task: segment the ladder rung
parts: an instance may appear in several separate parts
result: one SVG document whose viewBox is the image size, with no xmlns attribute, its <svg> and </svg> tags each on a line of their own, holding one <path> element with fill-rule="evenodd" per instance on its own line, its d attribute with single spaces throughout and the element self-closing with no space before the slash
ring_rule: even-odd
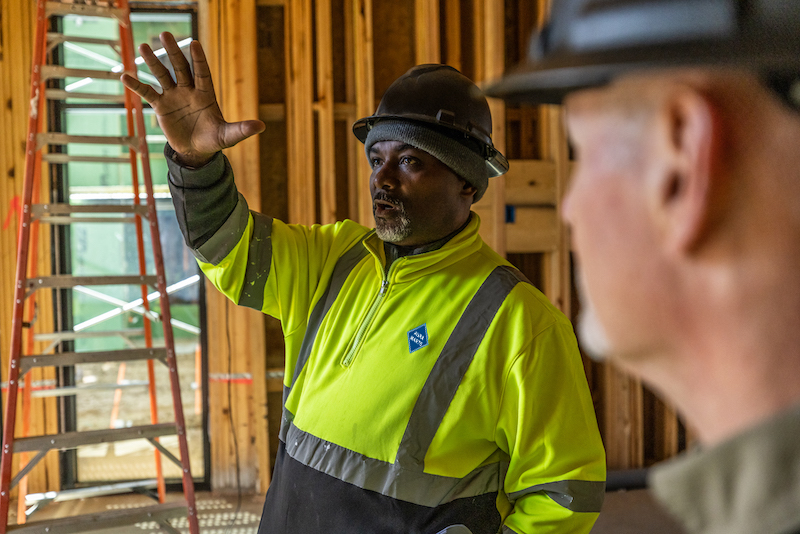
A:
<svg viewBox="0 0 800 534">
<path fill-rule="evenodd" d="M 54 502 L 62 502 L 100 496 L 113 495 L 135 491 L 141 489 L 151 489 L 156 487 L 157 479 L 147 479 L 128 482 L 124 482 L 91 487 L 69 489 L 53 492 L 29 494 L 25 496 L 25 500 L 27 507 L 43 501 Z"/>
<path fill-rule="evenodd" d="M 144 348 L 142 349 L 134 349 L 91 352 L 73 352 L 24 356 L 20 358 L 20 372 L 24 373 L 33 368 L 59 366 L 66 366 L 78 364 L 144 360 L 156 359 L 162 361 L 166 361 L 166 348 Z"/>
<path fill-rule="evenodd" d="M 144 329 L 124 329 L 126 330 L 102 331 L 67 331 L 47 333 L 38 333 L 34 334 L 34 341 L 65 341 L 92 338 L 97 338 L 117 336 L 125 337 L 140 336 L 144 334 Z"/>
<path fill-rule="evenodd" d="M 31 206 L 31 212 L 34 217 L 39 217 L 45 215 L 68 215 L 78 213 L 126 214 L 138 214 L 142 216 L 147 216 L 148 212 L 147 206 L 143 204 L 136 205 L 132 204 L 118 205 L 99 204 L 95 205 L 81 204 L 52 203 L 50 204 L 36 204 Z"/>
<path fill-rule="evenodd" d="M 47 99 L 54 100 L 65 100 L 68 98 L 95 100 L 107 101 L 119 103 L 125 103 L 125 97 L 123 94 L 117 95 L 79 92 L 71 92 L 61 89 L 46 89 L 45 94 Z"/>
<path fill-rule="evenodd" d="M 77 432 L 70 432 L 15 439 L 13 443 L 13 453 L 59 449 L 63 450 L 72 449 L 82 446 L 138 439 L 143 439 L 177 434 L 175 423 L 160 423 L 162 424 L 146 425 L 114 429 L 107 429 Z"/>
<path fill-rule="evenodd" d="M 130 157 L 96 156 L 76 156 L 60 153 L 49 153 L 42 155 L 42 159 L 48 163 L 61 164 L 66 164 L 72 162 L 97 163 L 111 163 L 130 164 Z"/>
<path fill-rule="evenodd" d="M 47 42 L 51 45 L 57 45 L 64 42 L 70 42 L 86 44 L 105 45 L 114 47 L 119 45 L 119 41 L 111 39 L 104 39 L 80 36 L 76 36 L 68 35 L 56 32 L 47 32 Z"/>
<path fill-rule="evenodd" d="M 96 70 L 90 69 L 74 69 L 60 66 L 50 65 L 44 65 L 41 69 L 41 74 L 42 80 L 55 79 L 61 79 L 69 77 L 105 79 L 118 81 L 122 74 L 109 71 Z"/>
<path fill-rule="evenodd" d="M 121 383 L 101 384 L 85 384 L 77 386 L 66 386 L 41 389 L 32 392 L 32 398 L 39 398 L 64 397 L 74 396 L 92 391 L 95 392 L 99 390 L 104 391 L 148 387 L 150 382 L 143 380 L 135 381 L 127 380 Z"/>
<path fill-rule="evenodd" d="M 155 287 L 157 280 L 157 276 L 151 275 L 133 275 L 83 276 L 61 275 L 55 275 L 53 276 L 32 278 L 26 280 L 27 287 L 31 289 L 46 288 L 69 288 L 77 286 L 116 285 L 149 285 Z"/>
<path fill-rule="evenodd" d="M 135 223 L 135 219 L 127 217 L 80 217 L 58 216 L 47 216 L 36 219 L 40 222 L 56 225 L 67 225 L 77 223 Z"/>
<path fill-rule="evenodd" d="M 69 135 L 64 133 L 51 132 L 47 133 L 39 133 L 37 136 L 37 142 L 39 147 L 50 144 L 53 145 L 66 145 L 71 143 L 84 144 L 119 145 L 131 147 L 135 149 L 139 139 L 134 137 L 122 136 L 99 136 L 77 135 Z"/>
<path fill-rule="evenodd" d="M 187 512 L 187 505 L 185 501 L 181 501 L 138 508 L 114 510 L 76 516 L 31 522 L 21 525 L 11 525 L 7 526 L 8 532 L 19 534 L 76 534 L 80 532 L 93 531 L 105 529 L 118 529 L 122 527 L 144 522 L 162 522 L 176 517 L 185 516 Z"/>
<path fill-rule="evenodd" d="M 114 7 L 106 7 L 76 3 L 72 4 L 51 1 L 46 3 L 46 12 L 47 16 L 60 15 L 77 15 L 99 17 L 114 18 L 120 21 L 124 20 L 124 11 Z"/>
</svg>

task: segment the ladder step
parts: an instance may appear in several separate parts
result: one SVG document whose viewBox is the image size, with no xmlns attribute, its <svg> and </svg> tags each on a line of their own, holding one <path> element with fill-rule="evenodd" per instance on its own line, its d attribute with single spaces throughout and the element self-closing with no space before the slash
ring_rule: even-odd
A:
<svg viewBox="0 0 800 534">
<path fill-rule="evenodd" d="M 142 204 L 108 205 L 78 205 L 62 203 L 54 204 L 31 205 L 32 218 L 40 222 L 63 225 L 77 223 L 136 223 L 136 218 L 124 216 L 137 214 L 146 219 L 148 218 L 148 207 Z M 124 215 L 121 217 L 78 217 L 74 214 L 115 214 Z"/>
<path fill-rule="evenodd" d="M 67 331 L 47 333 L 38 333 L 34 334 L 34 341 L 67 341 L 81 339 L 109 337 L 115 336 L 126 337 L 140 336 L 144 335 L 144 329 L 131 329 L 108 331 Z"/>
<path fill-rule="evenodd" d="M 68 98 L 95 100 L 105 101 L 119 103 L 125 103 L 125 98 L 124 94 L 116 95 L 79 92 L 71 92 L 61 89 L 46 89 L 45 94 L 46 98 L 50 100 L 65 100 Z"/>
<path fill-rule="evenodd" d="M 77 386 L 66 386 L 41 389 L 31 392 L 33 398 L 70 397 L 93 391 L 95 392 L 99 390 L 110 391 L 135 388 L 149 387 L 149 382 L 145 380 L 140 380 L 136 381 L 130 380 L 126 380 L 120 383 L 102 384 L 85 384 Z"/>
<path fill-rule="evenodd" d="M 130 164 L 130 157 L 96 156 L 76 156 L 60 153 L 49 153 L 41 155 L 44 162 L 58 164 L 66 164 L 72 162 L 97 163 L 109 163 Z"/>
<path fill-rule="evenodd" d="M 60 66 L 50 65 L 42 65 L 41 70 L 42 80 L 55 79 L 61 79 L 69 77 L 102 79 L 119 81 L 121 74 L 116 72 L 88 69 L 74 69 Z"/>
<path fill-rule="evenodd" d="M 77 286 L 112 285 L 149 285 L 155 287 L 157 280 L 157 276 L 151 275 L 124 275 L 90 276 L 55 275 L 46 277 L 38 277 L 26 280 L 26 284 L 29 289 L 50 288 L 69 288 Z"/>
<path fill-rule="evenodd" d="M 30 506 L 44 501 L 49 502 L 62 502 L 100 496 L 123 494 L 142 489 L 152 489 L 156 487 L 157 479 L 147 479 L 128 482 L 124 482 L 91 487 L 69 489 L 65 490 L 42 493 L 28 494 L 25 498 L 26 505 Z"/>
<path fill-rule="evenodd" d="M 85 44 L 104 45 L 115 47 L 119 45 L 119 41 L 111 39 L 104 39 L 80 36 L 76 36 L 68 35 L 56 32 L 47 32 L 47 41 L 49 45 L 54 46 L 65 42 L 69 42 Z"/>
<path fill-rule="evenodd" d="M 144 348 L 142 349 L 133 349 L 91 352 L 73 352 L 24 356 L 20 358 L 20 372 L 25 373 L 33 368 L 60 366 L 68 366 L 78 364 L 146 360 L 156 359 L 165 362 L 167 353 L 165 348 Z"/>
<path fill-rule="evenodd" d="M 71 143 L 84 144 L 118 145 L 125 146 L 135 149 L 139 139 L 134 137 L 122 136 L 98 136 L 76 135 L 70 135 L 62 133 L 51 132 L 37 134 L 37 143 L 39 147 L 46 145 L 66 145 Z"/>
<path fill-rule="evenodd" d="M 143 204 L 136 205 L 134 204 L 116 205 L 100 204 L 95 205 L 81 204 L 52 203 L 50 204 L 36 204 L 31 206 L 31 212 L 34 217 L 38 217 L 46 215 L 69 215 L 77 213 L 108 214 L 138 214 L 142 216 L 147 216 L 148 212 L 147 206 Z"/>
<path fill-rule="evenodd" d="M 119 529 L 119 527 L 145 522 L 161 522 L 188 514 L 186 501 L 162 504 L 138 508 L 114 510 L 90 514 L 32 522 L 21 525 L 8 525 L 8 531 L 17 534 L 75 534 L 82 532 L 110 529 Z"/>
<path fill-rule="evenodd" d="M 60 15 L 77 15 L 98 17 L 113 18 L 122 21 L 123 19 L 124 11 L 114 7 L 110 7 L 87 4 L 58 2 L 52 1 L 46 3 L 46 12 L 47 16 Z"/>
<path fill-rule="evenodd" d="M 79 432 L 72 432 L 14 439 L 13 453 L 49 450 L 60 450 L 73 449 L 80 446 L 107 443 L 137 439 L 144 439 L 177 434 L 175 423 L 162 423 L 160 424 L 136 426 L 124 428 L 95 430 Z"/>
</svg>

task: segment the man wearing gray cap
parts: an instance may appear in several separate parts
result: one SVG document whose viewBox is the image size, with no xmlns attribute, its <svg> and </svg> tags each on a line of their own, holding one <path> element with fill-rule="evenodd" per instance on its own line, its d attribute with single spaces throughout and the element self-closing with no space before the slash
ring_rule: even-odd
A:
<svg viewBox="0 0 800 534">
<path fill-rule="evenodd" d="M 208 278 L 233 301 L 279 318 L 286 338 L 286 366 L 283 414 L 276 465 L 258 533 L 498 534 L 589 533 L 604 500 L 605 456 L 571 324 L 520 273 L 484 244 L 478 234 L 480 220 L 469 208 L 486 190 L 489 178 L 507 171 L 507 160 L 492 146 L 490 108 L 474 84 L 454 69 L 439 64 L 413 67 L 389 88 L 374 115 L 357 121 L 352 130 L 364 144 L 372 172 L 370 181 L 376 230 L 348 221 L 322 226 L 289 225 L 248 210 L 246 200 L 237 192 L 229 163 L 218 151 L 264 129 L 258 120 L 228 125 L 218 110 L 201 46 L 191 43 L 194 75 L 170 34 L 161 35 L 176 73 L 176 81 L 145 44 L 139 50 L 164 89 L 163 95 L 125 75 L 122 81 L 152 104 L 169 143 L 170 186 L 181 230 Z"/>
<path fill-rule="evenodd" d="M 534 38 L 528 60 L 487 91 L 516 102 L 565 104 L 568 126 L 578 161 L 564 205 L 564 217 L 570 224 L 583 284 L 583 316 L 578 330 L 585 345 L 642 378 L 676 406 L 699 437 L 699 449 L 652 471 L 651 484 L 657 496 L 693 533 L 782 534 L 800 532 L 800 238 L 800 3 L 795 0 L 630 0 L 626 1 L 564 0 L 555 3 L 550 23 Z"/>
</svg>

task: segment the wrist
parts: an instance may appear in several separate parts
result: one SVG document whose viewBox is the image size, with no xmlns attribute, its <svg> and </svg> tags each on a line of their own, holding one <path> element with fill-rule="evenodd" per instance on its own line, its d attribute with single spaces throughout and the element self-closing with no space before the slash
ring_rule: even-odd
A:
<svg viewBox="0 0 800 534">
<path fill-rule="evenodd" d="M 216 153 L 208 154 L 188 154 L 176 151 L 168 142 L 165 148 L 165 153 L 169 158 L 182 167 L 197 169 L 203 167 L 213 159 Z"/>
</svg>

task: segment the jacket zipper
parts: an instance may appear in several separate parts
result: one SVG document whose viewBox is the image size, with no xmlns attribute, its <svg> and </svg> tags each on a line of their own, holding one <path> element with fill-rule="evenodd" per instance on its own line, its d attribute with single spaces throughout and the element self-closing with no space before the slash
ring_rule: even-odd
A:
<svg viewBox="0 0 800 534">
<path fill-rule="evenodd" d="M 371 323 L 380 306 L 383 299 L 388 289 L 390 275 L 395 266 L 402 258 L 394 262 L 382 281 L 379 291 L 370 308 L 364 320 L 357 331 L 354 341 L 350 349 L 341 362 L 343 366 L 348 367 L 351 365 L 360 347 L 367 329 Z"/>
</svg>

